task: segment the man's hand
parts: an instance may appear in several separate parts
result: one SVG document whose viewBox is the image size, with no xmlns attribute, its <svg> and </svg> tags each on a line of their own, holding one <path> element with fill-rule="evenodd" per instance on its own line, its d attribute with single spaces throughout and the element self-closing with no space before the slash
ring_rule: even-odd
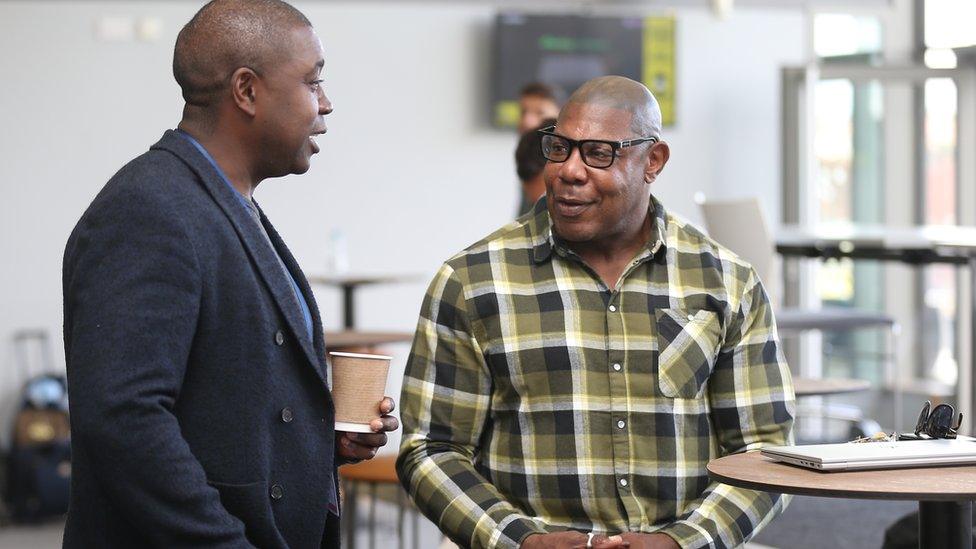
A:
<svg viewBox="0 0 976 549">
<path fill-rule="evenodd" d="M 631 549 L 681 549 L 677 542 L 668 535 L 659 533 L 650 534 L 644 533 L 623 533 L 620 537 L 629 542 Z"/>
<path fill-rule="evenodd" d="M 574 531 L 540 534 L 533 534 L 526 537 L 521 544 L 520 549 L 582 549 L 587 547 L 587 534 Z M 630 547 L 629 543 L 618 536 L 608 537 L 600 534 L 593 536 L 592 545 L 593 549 L 621 549 Z"/>
<path fill-rule="evenodd" d="M 386 432 L 394 431 L 400 427 L 397 418 L 389 415 L 395 409 L 395 404 L 392 398 L 386 396 L 379 405 L 381 417 L 371 421 L 370 426 L 374 433 L 357 433 L 337 431 L 338 438 L 337 442 L 339 456 L 349 463 L 373 458 L 380 447 L 386 445 L 387 441 Z"/>
</svg>

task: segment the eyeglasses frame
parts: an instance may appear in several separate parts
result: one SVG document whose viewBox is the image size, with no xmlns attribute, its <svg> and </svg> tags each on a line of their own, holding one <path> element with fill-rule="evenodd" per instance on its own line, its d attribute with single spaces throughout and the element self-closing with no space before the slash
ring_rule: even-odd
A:
<svg viewBox="0 0 976 549">
<path fill-rule="evenodd" d="M 536 130 L 542 136 L 547 136 L 556 137 L 567 141 L 570 146 L 570 151 L 565 160 L 553 160 L 546 156 L 544 147 L 543 150 L 543 157 L 548 161 L 558 163 L 563 163 L 569 160 L 574 149 L 579 150 L 581 160 L 588 166 L 597 169 L 606 169 L 610 167 L 618 156 L 619 150 L 625 148 L 642 144 L 648 142 L 659 142 L 659 138 L 653 136 L 614 141 L 615 140 L 592 139 L 574 140 L 554 132 L 555 125 Z M 594 166 L 588 163 L 582 149 L 583 144 L 592 142 L 606 144 L 612 147 L 612 155 L 610 163 L 605 166 Z"/>
</svg>

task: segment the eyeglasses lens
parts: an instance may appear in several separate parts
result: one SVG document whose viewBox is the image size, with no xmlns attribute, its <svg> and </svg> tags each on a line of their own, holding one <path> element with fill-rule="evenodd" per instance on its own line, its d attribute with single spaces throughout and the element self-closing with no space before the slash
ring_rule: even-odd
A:
<svg viewBox="0 0 976 549">
<path fill-rule="evenodd" d="M 614 159 L 614 151 L 612 146 L 606 143 L 594 142 L 586 142 L 581 145 L 581 150 L 584 162 L 591 167 L 600 168 L 610 167 Z"/>
<path fill-rule="evenodd" d="M 555 162 L 564 162 L 569 158 L 571 151 L 571 145 L 567 140 L 561 137 L 552 135 L 543 135 L 541 140 L 543 155 L 546 159 Z"/>
<path fill-rule="evenodd" d="M 929 417 L 929 412 L 932 404 L 928 401 L 926 401 L 922 408 L 917 421 L 916 427 L 914 433 L 917 435 L 927 432 L 927 424 Z"/>
<path fill-rule="evenodd" d="M 940 404 L 933 409 L 929 416 L 927 428 L 927 433 L 934 438 L 945 438 L 949 433 L 954 412 L 952 406 L 945 404 Z"/>
</svg>

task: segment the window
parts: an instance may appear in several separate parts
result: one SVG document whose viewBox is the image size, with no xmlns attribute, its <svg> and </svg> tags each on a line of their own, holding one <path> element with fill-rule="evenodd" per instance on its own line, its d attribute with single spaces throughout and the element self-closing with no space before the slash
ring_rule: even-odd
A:
<svg viewBox="0 0 976 549">
<path fill-rule="evenodd" d="M 919 223 L 957 225 L 958 181 L 956 160 L 957 150 L 957 90 L 952 78 L 930 78 L 924 84 L 922 168 L 921 172 Z M 957 311 L 958 296 L 956 270 L 950 265 L 929 266 L 924 271 L 921 289 L 922 320 L 920 334 L 920 376 L 954 385 L 958 378 L 958 362 L 956 357 Z M 956 56 L 952 49 L 976 45 L 976 28 L 972 24 L 976 11 L 976 4 L 970 0 L 926 0 L 924 8 L 924 60 L 931 68 L 951 68 L 956 66 Z"/>
<path fill-rule="evenodd" d="M 879 82 L 857 83 L 847 79 L 819 80 L 814 91 L 814 148 L 816 171 L 817 213 L 820 223 L 883 223 L 883 141 L 884 91 Z M 877 18 L 842 14 L 818 14 L 814 21 L 815 51 L 822 64 L 879 64 L 882 45 L 881 23 Z M 824 262 L 818 267 L 817 286 L 820 299 L 825 305 L 875 310 L 883 310 L 883 279 L 881 266 L 875 262 L 842 260 Z M 880 382 L 884 370 L 878 366 L 878 356 L 884 349 L 883 335 L 872 330 L 824 334 L 822 364 L 824 375 L 830 377 L 857 377 Z"/>
</svg>

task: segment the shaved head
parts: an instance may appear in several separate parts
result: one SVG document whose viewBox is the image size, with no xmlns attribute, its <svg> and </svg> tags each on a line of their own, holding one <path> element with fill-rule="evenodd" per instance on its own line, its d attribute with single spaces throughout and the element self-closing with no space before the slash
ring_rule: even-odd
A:
<svg viewBox="0 0 976 549">
<path fill-rule="evenodd" d="M 179 33 L 174 52 L 173 71 L 187 105 L 209 109 L 218 103 L 222 92 L 228 88 L 231 76 L 238 68 L 247 67 L 260 75 L 277 64 L 288 51 L 289 32 L 297 26 L 312 27 L 307 18 L 295 8 L 279 0 L 213 0 L 200 9 Z"/>
<path fill-rule="evenodd" d="M 567 106 L 571 104 L 582 104 L 599 105 L 626 111 L 632 113 L 631 129 L 640 137 L 661 137 L 662 117 L 657 100 L 646 86 L 629 78 L 618 76 L 605 76 L 589 80 L 574 92 L 567 102 Z"/>
</svg>

